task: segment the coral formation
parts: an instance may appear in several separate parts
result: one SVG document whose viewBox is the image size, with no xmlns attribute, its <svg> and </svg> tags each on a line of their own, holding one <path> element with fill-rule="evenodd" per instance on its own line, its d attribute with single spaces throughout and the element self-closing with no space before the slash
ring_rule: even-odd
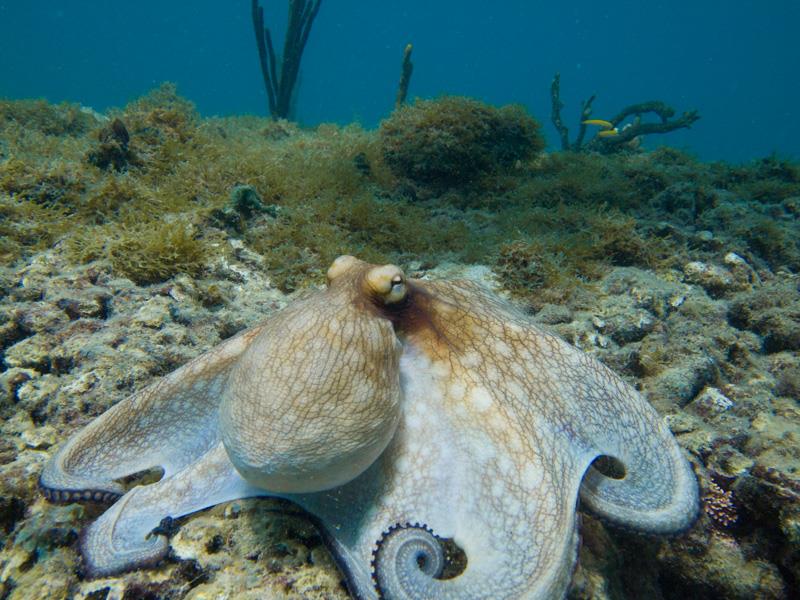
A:
<svg viewBox="0 0 800 600">
<path fill-rule="evenodd" d="M 413 70 L 413 64 L 411 61 L 411 56 L 413 48 L 412 44 L 407 44 L 404 49 L 403 58 L 401 66 L 401 75 L 398 86 L 398 90 L 396 95 L 395 106 L 396 109 L 405 104 L 411 77 Z"/>
<path fill-rule="evenodd" d="M 263 10 L 258 0 L 251 0 L 251 16 L 253 23 L 262 75 L 267 93 L 270 113 L 274 119 L 285 119 L 289 117 L 301 60 L 314 20 L 321 6 L 321 0 L 290 0 L 287 28 L 284 37 L 284 49 L 279 61 L 274 49 L 270 30 L 265 26 Z"/>
<path fill-rule="evenodd" d="M 562 151 L 592 151 L 607 153 L 638 149 L 641 143 L 641 137 L 648 134 L 661 134 L 684 128 L 688 128 L 700 118 L 698 110 L 690 110 L 675 118 L 675 110 L 661 101 L 647 101 L 626 106 L 610 119 L 606 120 L 591 119 L 593 102 L 597 96 L 593 95 L 581 103 L 579 132 L 574 142 L 569 142 L 569 132 L 561 117 L 561 110 L 564 105 L 560 98 L 560 74 L 556 73 L 551 84 L 551 121 L 559 134 Z M 603 127 L 589 143 L 583 144 L 588 125 L 599 125 Z M 658 122 L 643 122 L 643 116 L 647 114 L 653 114 L 658 117 Z M 623 122 L 631 115 L 635 118 L 624 126 Z"/>
<path fill-rule="evenodd" d="M 738 516 L 733 498 L 733 493 L 729 490 L 725 490 L 716 483 L 712 481 L 709 485 L 709 489 L 702 499 L 704 512 L 717 524 L 721 527 L 725 528 L 731 526 L 738 520 Z"/>
</svg>

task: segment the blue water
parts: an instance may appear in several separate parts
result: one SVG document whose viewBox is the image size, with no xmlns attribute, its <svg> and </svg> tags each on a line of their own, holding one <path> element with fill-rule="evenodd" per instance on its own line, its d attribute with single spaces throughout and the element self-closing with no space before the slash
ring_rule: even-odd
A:
<svg viewBox="0 0 800 600">
<path fill-rule="evenodd" d="M 608 117 L 625 104 L 660 98 L 680 111 L 697 107 L 703 118 L 691 129 L 651 138 L 649 144 L 665 143 L 690 150 L 701 158 L 743 161 L 777 152 L 780 156 L 800 158 L 800 1 L 710 0 L 571 2 L 405 0 L 401 1 L 324 0 L 303 60 L 296 115 L 303 124 L 358 121 L 371 128 L 392 109 L 403 46 L 413 42 L 415 68 L 409 96 L 430 97 L 442 94 L 465 94 L 496 104 L 520 102 L 544 123 L 551 146 L 558 139 L 550 123 L 549 83 L 555 71 L 561 71 L 565 121 L 574 128 L 581 98 L 597 92 L 594 117 Z M 177 82 L 180 93 L 192 100 L 203 114 L 266 113 L 266 99 L 257 61 L 249 0 L 176 2 L 148 0 L 127 3 L 94 1 L 0 1 L 0 96 L 15 98 L 44 97 L 52 101 L 70 100 L 101 110 L 121 105 L 166 80 Z M 278 36 L 285 23 L 286 1 L 268 0 L 266 19 Z"/>
</svg>

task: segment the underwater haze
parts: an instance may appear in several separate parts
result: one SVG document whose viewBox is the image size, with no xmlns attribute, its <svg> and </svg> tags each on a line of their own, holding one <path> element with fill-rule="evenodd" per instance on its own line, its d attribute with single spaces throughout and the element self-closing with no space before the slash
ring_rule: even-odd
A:
<svg viewBox="0 0 800 600">
<path fill-rule="evenodd" d="M 474 0 L 460 2 L 327 0 L 322 6 L 303 58 L 295 116 L 303 124 L 359 122 L 372 128 L 392 109 L 402 51 L 407 42 L 414 44 L 414 70 L 409 96 L 428 98 L 446 94 L 468 95 L 492 104 L 521 103 L 546 125 L 545 135 L 551 148 L 558 138 L 548 119 L 550 111 L 549 84 L 554 74 L 560 71 L 565 120 L 570 124 L 579 117 L 580 101 L 596 93 L 593 117 L 608 118 L 625 105 L 652 99 L 662 100 L 679 111 L 698 109 L 702 119 L 693 126 L 647 141 L 686 149 L 706 160 L 745 161 L 773 153 L 788 158 L 800 156 L 800 43 L 800 3 L 793 0 L 692 1 L 648 2 L 626 1 L 547 3 L 514 0 L 492 3 Z M 176 2 L 150 0 L 128 3 L 47 1 L 43 2 L 0 2 L 0 97 L 79 102 L 100 111 L 123 104 L 168 80 L 205 115 L 266 114 L 266 98 L 260 74 L 247 0 Z M 265 2 L 266 21 L 279 37 L 285 22 L 286 2 Z"/>
</svg>

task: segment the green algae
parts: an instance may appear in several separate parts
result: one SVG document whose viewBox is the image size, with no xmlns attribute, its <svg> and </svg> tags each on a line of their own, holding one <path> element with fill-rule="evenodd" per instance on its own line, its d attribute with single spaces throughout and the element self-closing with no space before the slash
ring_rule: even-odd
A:
<svg viewBox="0 0 800 600">
<path fill-rule="evenodd" d="M 75 236 L 70 239 L 69 252 L 82 263 L 93 260 L 108 260 L 115 272 L 141 285 L 161 282 L 181 273 L 195 276 L 200 273 L 213 249 L 212 244 L 197 233 L 194 226 L 181 220 L 130 227 L 116 227 L 109 230 L 106 236 Z"/>
<path fill-rule="evenodd" d="M 330 198 L 307 204 L 283 207 L 275 220 L 260 227 L 253 227 L 244 236 L 255 250 L 264 256 L 272 279 L 283 290 L 290 291 L 309 281 L 322 283 L 329 264 L 340 254 L 355 254 L 367 261 L 403 263 L 408 260 L 416 260 L 465 252 L 472 242 L 469 230 L 465 223 L 446 214 L 432 215 L 431 211 L 403 200 L 386 201 L 369 194 L 363 194 L 353 198 Z"/>
<path fill-rule="evenodd" d="M 51 585 L 94 594 L 107 584 L 77 580 L 74 537 L 89 517 L 61 513 L 70 522 L 49 524 L 41 514 L 59 515 L 35 497 L 35 474 L 56 430 L 68 431 L 122 397 L 131 385 L 142 384 L 256 321 L 284 298 L 263 281 L 286 292 L 322 282 L 330 260 L 345 252 L 376 262 L 397 262 L 416 275 L 444 262 L 490 264 L 501 286 L 536 310 L 550 303 L 567 316 L 549 321 L 569 340 L 589 347 L 626 376 L 639 378 L 684 444 L 697 457 L 704 486 L 714 469 L 733 480 L 741 523 L 726 529 L 703 522 L 691 537 L 643 550 L 628 538 L 598 539 L 598 557 L 613 545 L 626 547 L 619 556 L 620 586 L 630 586 L 637 561 L 672 578 L 678 572 L 734 596 L 760 578 L 771 591 L 798 580 L 796 490 L 796 399 L 799 388 L 797 274 L 800 264 L 800 193 L 796 164 L 773 157 L 746 165 L 706 164 L 672 148 L 611 156 L 534 152 L 511 161 L 485 148 L 472 148 L 490 158 L 465 185 L 423 180 L 424 193 L 409 193 L 404 173 L 388 162 L 381 133 L 356 126 L 324 125 L 311 129 L 255 117 L 204 118 L 168 84 L 121 109 L 87 117 L 86 125 L 72 126 L 62 107 L 3 104 L 15 116 L 0 123 L 0 263 L 19 267 L 0 272 L 0 292 L 13 306 L 0 314 L 0 349 L 8 367 L 0 381 L 4 413 L 7 435 L 0 452 L 15 478 L 5 477 L 8 499 L 0 502 L 0 531 L 7 539 L 1 595 L 13 598 Z M 240 545 L 236 539 L 265 529 L 244 527 L 218 509 L 191 519 L 175 538 L 201 564 L 173 557 L 158 569 L 113 579 L 109 585 L 126 587 L 128 594 L 171 594 L 195 581 L 210 594 L 234 581 L 297 581 L 298 568 L 317 578 L 321 564 L 300 553 L 299 568 L 261 536 Z M 687 260 L 729 266 L 728 252 L 742 256 L 758 285 L 731 285 L 718 296 L 683 272 Z M 714 425 L 683 409 L 705 386 L 718 386 L 735 404 Z M 130 155 L 118 163 L 91 159 L 104 144 L 123 142 L 107 132 L 116 119 L 126 128 Z M 338 574 L 329 558 L 327 589 L 338 585 Z M 245 286 L 259 300 L 249 307 L 237 289 Z M 110 297 L 118 320 L 104 319 Z M 634 322 L 635 337 L 614 329 Z M 244 275 L 224 268 L 230 256 Z M 600 538 L 605 530 L 585 516 Z M 650 325 L 636 320 L 646 308 Z M 264 505 L 245 504 L 260 516 Z M 53 273 L 68 273 L 56 286 Z M 717 579 L 702 569 L 711 562 Z M 38 541 L 41 532 L 57 544 Z M 42 543 L 42 554 L 27 550 Z M 273 536 L 285 546 L 282 530 Z"/>
<path fill-rule="evenodd" d="M 535 304 L 565 302 L 577 289 L 585 287 L 603 275 L 611 265 L 651 267 L 657 262 L 659 248 L 663 249 L 663 244 L 658 241 L 649 241 L 638 231 L 635 220 L 607 207 L 577 210 L 562 204 L 551 210 L 531 210 L 517 215 L 520 223 L 526 225 L 528 235 L 524 238 L 500 245 L 494 263 L 495 270 L 504 288 L 521 297 L 535 300 Z"/>
<path fill-rule="evenodd" d="M 16 127 L 37 131 L 49 136 L 80 136 L 97 124 L 97 116 L 90 111 L 83 108 L 76 104 L 64 103 L 57 105 L 53 105 L 44 100 L 0 100 L 0 132 Z"/>
<path fill-rule="evenodd" d="M 396 176 L 408 179 L 417 184 L 438 190 L 463 187 L 481 177 L 512 168 L 523 161 L 529 160 L 544 148 L 539 123 L 527 114 L 522 107 L 514 105 L 496 108 L 468 98 L 447 96 L 434 100 L 418 100 L 412 105 L 401 106 L 387 119 L 382 122 L 379 132 L 384 161 Z"/>
<path fill-rule="evenodd" d="M 402 107 L 373 132 L 357 126 L 321 125 L 313 129 L 257 117 L 203 118 L 169 83 L 105 117 L 75 107 L 4 101 L 0 178 L 0 260 L 8 265 L 58 241 L 67 259 L 76 263 L 102 259 L 110 262 L 115 272 L 139 283 L 154 283 L 183 272 L 197 277 L 229 250 L 227 241 L 237 238 L 260 256 L 273 283 L 286 291 L 321 280 L 329 262 L 340 253 L 355 253 L 369 260 L 432 265 L 445 261 L 495 263 L 506 286 L 525 296 L 553 288 L 556 299 L 596 278 L 608 264 L 668 268 L 686 256 L 687 239 L 673 228 L 704 228 L 736 251 L 771 268 L 800 268 L 797 218 L 800 189 L 796 164 L 772 158 L 740 166 L 701 163 L 685 153 L 669 148 L 624 155 L 559 152 L 543 155 L 538 123 L 517 107 L 494 108 L 469 99 L 447 97 Z M 227 219 L 232 189 L 251 189 L 265 208 Z M 118 153 L 102 158 L 103 144 Z"/>
</svg>

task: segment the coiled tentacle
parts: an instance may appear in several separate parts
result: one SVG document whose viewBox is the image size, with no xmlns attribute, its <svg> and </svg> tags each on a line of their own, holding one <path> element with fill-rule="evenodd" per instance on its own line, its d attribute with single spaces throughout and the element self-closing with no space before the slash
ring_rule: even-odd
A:
<svg viewBox="0 0 800 600">
<path fill-rule="evenodd" d="M 438 538 L 433 532 L 423 525 L 416 524 L 403 526 L 397 525 L 389 529 L 379 541 L 374 553 L 373 568 L 376 587 L 383 598 L 391 599 L 400 598 L 423 598 L 421 594 L 424 587 L 420 581 L 440 577 L 445 564 L 445 555 Z"/>
</svg>

